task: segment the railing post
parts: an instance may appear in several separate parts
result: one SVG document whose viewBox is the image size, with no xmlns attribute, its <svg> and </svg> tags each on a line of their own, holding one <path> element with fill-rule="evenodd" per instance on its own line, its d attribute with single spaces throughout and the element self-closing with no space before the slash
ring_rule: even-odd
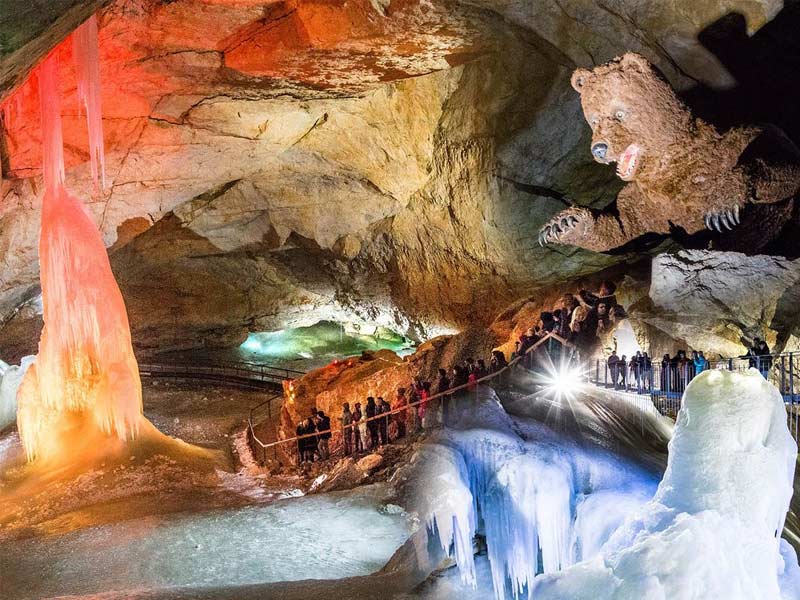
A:
<svg viewBox="0 0 800 600">
<path fill-rule="evenodd" d="M 780 387 L 782 396 L 786 392 L 785 369 L 786 369 L 785 364 L 785 356 L 781 355 L 781 383 Z"/>
</svg>

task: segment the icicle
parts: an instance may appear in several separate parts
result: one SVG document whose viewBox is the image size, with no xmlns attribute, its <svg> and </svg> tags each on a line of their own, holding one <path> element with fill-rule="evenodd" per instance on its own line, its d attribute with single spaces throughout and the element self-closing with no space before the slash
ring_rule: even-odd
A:
<svg viewBox="0 0 800 600">
<path fill-rule="evenodd" d="M 58 83 L 58 59 L 52 52 L 37 69 L 42 127 L 43 165 L 45 188 L 48 192 L 55 194 L 62 188 L 65 180 L 64 166 L 62 127 L 60 109 L 60 99 Z"/>
<path fill-rule="evenodd" d="M 98 30 L 97 17 L 93 15 L 73 33 L 73 55 L 76 66 L 77 76 L 77 91 L 79 103 L 83 104 L 87 121 L 92 178 L 96 186 L 105 189 L 103 128 L 102 123 L 100 75 L 99 70 Z"/>
</svg>

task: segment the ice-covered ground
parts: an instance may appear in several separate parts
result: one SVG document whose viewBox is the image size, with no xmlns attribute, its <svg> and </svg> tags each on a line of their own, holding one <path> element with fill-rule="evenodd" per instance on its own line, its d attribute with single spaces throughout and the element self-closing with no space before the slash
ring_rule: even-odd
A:
<svg viewBox="0 0 800 600">
<path fill-rule="evenodd" d="M 312 579 L 335 579 L 372 573 L 379 570 L 408 537 L 410 525 L 405 514 L 385 508 L 386 485 L 378 484 L 349 492 L 313 496 L 229 510 L 144 518 L 87 528 L 64 535 L 37 537 L 0 544 L 0 588 L 2 597 L 20 600 L 66 595 L 84 595 L 108 591 L 149 590 L 182 586 L 219 588 L 270 582 Z"/>
<path fill-rule="evenodd" d="M 699 377 L 689 386 L 670 447 L 669 464 L 658 489 L 653 475 L 630 462 L 587 444 L 571 441 L 534 420 L 508 416 L 489 395 L 471 409 L 425 451 L 438 457 L 430 463 L 441 474 L 428 473 L 428 486 L 417 508 L 438 526 L 440 536 L 454 540 L 461 581 L 448 572 L 430 580 L 421 593 L 425 598 L 485 598 L 493 592 L 497 598 L 624 600 L 644 598 L 677 600 L 746 599 L 797 600 L 800 596 L 800 571 L 794 551 L 780 536 L 791 496 L 797 449 L 787 429 L 780 394 L 755 371 L 745 374 L 713 371 Z M 477 532 L 485 535 L 487 552 L 474 560 L 459 539 Z M 453 495 L 445 483 L 455 479 L 461 492 Z"/>
</svg>

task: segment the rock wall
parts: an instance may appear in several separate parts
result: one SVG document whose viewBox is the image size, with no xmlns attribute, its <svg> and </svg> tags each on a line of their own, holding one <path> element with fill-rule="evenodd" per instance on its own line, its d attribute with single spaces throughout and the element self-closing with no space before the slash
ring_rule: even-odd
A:
<svg viewBox="0 0 800 600">
<path fill-rule="evenodd" d="M 798 350 L 798 326 L 800 322 L 800 261 L 760 255 L 748 256 L 738 253 L 706 251 L 681 251 L 676 253 L 659 255 L 653 261 L 648 301 L 642 302 L 630 315 L 649 345 L 663 347 L 668 351 L 677 344 L 686 349 L 704 350 L 707 356 L 735 357 L 743 354 L 754 337 L 765 338 L 773 352 Z"/>
</svg>

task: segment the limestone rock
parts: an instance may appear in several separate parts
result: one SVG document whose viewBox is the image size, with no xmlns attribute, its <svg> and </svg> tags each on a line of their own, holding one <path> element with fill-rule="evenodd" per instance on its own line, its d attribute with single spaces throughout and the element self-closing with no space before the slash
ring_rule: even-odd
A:
<svg viewBox="0 0 800 600">
<path fill-rule="evenodd" d="M 755 337 L 766 338 L 773 351 L 795 349 L 800 317 L 800 261 L 762 255 L 748 256 L 737 253 L 705 251 L 682 251 L 674 254 L 662 254 L 653 259 L 650 293 L 651 307 L 635 314 L 634 318 L 675 339 L 684 340 L 690 348 L 706 351 L 706 356 L 732 357 L 744 354 L 746 346 Z"/>
<path fill-rule="evenodd" d="M 381 466 L 383 462 L 383 456 L 374 453 L 365 456 L 356 462 L 356 466 L 364 475 L 371 473 Z"/>
</svg>

